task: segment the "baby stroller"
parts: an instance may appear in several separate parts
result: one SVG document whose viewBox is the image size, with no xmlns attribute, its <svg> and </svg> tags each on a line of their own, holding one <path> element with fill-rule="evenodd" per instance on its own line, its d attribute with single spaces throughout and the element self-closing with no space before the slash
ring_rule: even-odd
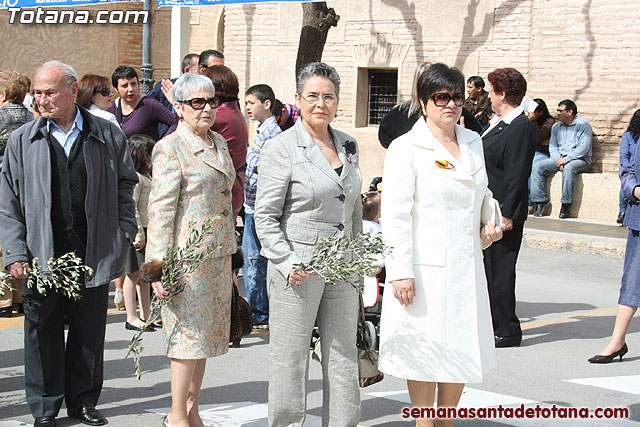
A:
<svg viewBox="0 0 640 427">
<path fill-rule="evenodd" d="M 364 289 L 363 298 L 366 324 L 364 326 L 375 329 L 375 334 L 369 334 L 376 337 L 376 342 L 369 344 L 377 350 L 379 346 L 380 320 L 385 281 L 386 271 L 384 267 L 376 277 L 364 277 Z M 374 177 L 369 186 L 369 191 L 379 191 L 378 186 L 382 181 L 382 177 Z"/>
</svg>

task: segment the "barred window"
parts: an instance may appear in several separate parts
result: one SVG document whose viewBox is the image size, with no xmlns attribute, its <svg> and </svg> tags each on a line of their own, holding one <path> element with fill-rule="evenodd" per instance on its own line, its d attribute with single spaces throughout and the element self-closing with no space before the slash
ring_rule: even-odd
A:
<svg viewBox="0 0 640 427">
<path fill-rule="evenodd" d="M 379 125 L 386 114 L 396 105 L 398 89 L 397 84 L 398 74 L 397 70 L 368 69 L 368 76 L 369 95 L 368 104 L 368 125 Z"/>
</svg>

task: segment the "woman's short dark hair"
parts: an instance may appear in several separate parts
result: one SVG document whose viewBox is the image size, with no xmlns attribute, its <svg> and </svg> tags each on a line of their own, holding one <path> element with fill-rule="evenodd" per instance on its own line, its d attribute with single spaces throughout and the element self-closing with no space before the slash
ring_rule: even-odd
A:
<svg viewBox="0 0 640 427">
<path fill-rule="evenodd" d="M 441 90 L 457 92 L 464 92 L 465 82 L 463 73 L 455 67 L 450 67 L 443 63 L 434 63 L 425 69 L 425 70 L 417 79 L 417 96 L 419 100 L 426 104 L 430 97 L 436 92 Z"/>
<path fill-rule="evenodd" d="M 380 213 L 381 199 L 380 192 L 376 191 L 369 191 L 362 194 L 362 204 L 363 218 L 364 220 L 375 221 L 377 220 Z"/>
<path fill-rule="evenodd" d="M 144 174 L 148 172 L 147 168 L 148 168 L 147 160 L 152 153 L 155 143 L 154 139 L 147 135 L 141 134 L 137 134 L 131 136 L 128 140 L 130 153 L 137 173 Z"/>
<path fill-rule="evenodd" d="M 549 113 L 548 108 L 545 101 L 540 98 L 536 98 L 532 100 L 538 104 L 539 105 L 535 108 L 534 112 L 538 113 L 538 112 L 542 113 L 541 116 L 536 119 L 536 121 L 541 127 L 547 119 L 552 118 L 551 114 Z"/>
<path fill-rule="evenodd" d="M 0 71 L 0 92 L 4 92 L 8 102 L 18 104 L 22 103 L 30 87 L 30 81 L 26 76 L 14 71 Z"/>
<path fill-rule="evenodd" d="M 108 77 L 90 74 L 86 74 L 80 79 L 78 87 L 78 92 L 76 100 L 77 104 L 87 109 L 91 108 L 92 102 L 92 98 L 96 93 L 105 88 L 110 90 L 109 81 Z"/>
<path fill-rule="evenodd" d="M 640 109 L 639 109 L 634 112 L 634 113 L 630 121 L 629 125 L 627 129 L 632 135 L 634 139 L 639 139 L 640 137 Z"/>
<path fill-rule="evenodd" d="M 222 102 L 238 101 L 239 83 L 236 74 L 229 68 L 223 65 L 215 65 L 205 69 L 201 74 L 210 78 L 215 88 L 215 96 L 219 97 Z"/>
<path fill-rule="evenodd" d="M 135 69 L 129 66 L 123 65 L 119 65 L 115 70 L 112 75 L 111 80 L 113 87 L 117 89 L 118 85 L 118 79 L 127 79 L 136 78 L 136 80 L 139 80 L 138 75 Z"/>
<path fill-rule="evenodd" d="M 512 106 L 519 106 L 527 90 L 527 83 L 525 78 L 519 71 L 514 68 L 501 68 L 493 71 L 488 75 L 488 79 L 492 86 L 492 90 L 496 93 L 504 93 L 506 102 Z"/>
</svg>

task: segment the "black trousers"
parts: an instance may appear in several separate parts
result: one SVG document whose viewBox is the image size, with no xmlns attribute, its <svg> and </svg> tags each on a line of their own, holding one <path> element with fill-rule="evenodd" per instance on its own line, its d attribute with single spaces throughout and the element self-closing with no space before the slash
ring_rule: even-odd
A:
<svg viewBox="0 0 640 427">
<path fill-rule="evenodd" d="M 494 335 L 502 337 L 521 336 L 522 333 L 519 320 L 515 313 L 516 305 L 515 289 L 516 277 L 516 264 L 522 240 L 524 224 L 514 224 L 512 230 L 504 232 L 502 239 L 494 243 L 484 251 L 484 264 L 487 281 L 493 325 Z"/>
<path fill-rule="evenodd" d="M 85 405 L 96 406 L 101 391 L 103 380 L 103 360 L 108 292 L 108 285 L 91 288 L 82 288 L 82 299 L 72 302 L 73 312 L 65 346 L 64 333 L 64 315 L 66 298 L 58 292 L 48 291 L 46 296 L 42 296 L 36 289 L 27 288 L 26 283 L 23 287 L 24 310 L 25 384 L 27 401 L 34 417 L 49 416 L 57 416 L 64 397 L 67 408 L 78 409 Z"/>
</svg>

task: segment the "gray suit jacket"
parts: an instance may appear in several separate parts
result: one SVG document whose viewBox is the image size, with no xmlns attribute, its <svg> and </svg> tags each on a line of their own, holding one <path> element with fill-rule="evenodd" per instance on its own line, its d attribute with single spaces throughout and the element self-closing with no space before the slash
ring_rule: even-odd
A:
<svg viewBox="0 0 640 427">
<path fill-rule="evenodd" d="M 362 179 L 358 164 L 358 154 L 356 148 L 356 162 L 354 166 L 347 161 L 343 146 L 345 141 L 355 141 L 346 134 L 330 127 L 339 156 L 344 166 L 340 177 L 333 169 L 302 124 L 302 120 L 298 120 L 294 126 L 266 143 L 261 152 L 255 213 L 256 230 L 262 246 L 262 252 L 285 280 L 295 264 L 309 261 L 317 242 L 335 234 L 353 236 L 362 230 L 362 214 L 361 195 Z"/>
<path fill-rule="evenodd" d="M 86 288 L 104 285 L 123 274 L 125 254 L 137 231 L 133 190 L 138 180 L 129 151 L 126 136 L 116 125 L 93 115 L 83 108 L 78 107 L 90 132 L 83 151 L 87 173 L 87 189 L 85 201 L 87 224 L 87 236 L 85 264 L 94 269 L 94 275 L 86 278 Z M 22 126 L 11 134 L 7 144 L 0 180 L 0 238 L 4 255 L 3 261 L 6 266 L 18 261 L 30 261 L 36 256 L 43 265 L 54 255 L 54 245 L 51 221 L 51 167 L 50 152 L 46 136 L 46 119 L 40 118 Z"/>
</svg>

